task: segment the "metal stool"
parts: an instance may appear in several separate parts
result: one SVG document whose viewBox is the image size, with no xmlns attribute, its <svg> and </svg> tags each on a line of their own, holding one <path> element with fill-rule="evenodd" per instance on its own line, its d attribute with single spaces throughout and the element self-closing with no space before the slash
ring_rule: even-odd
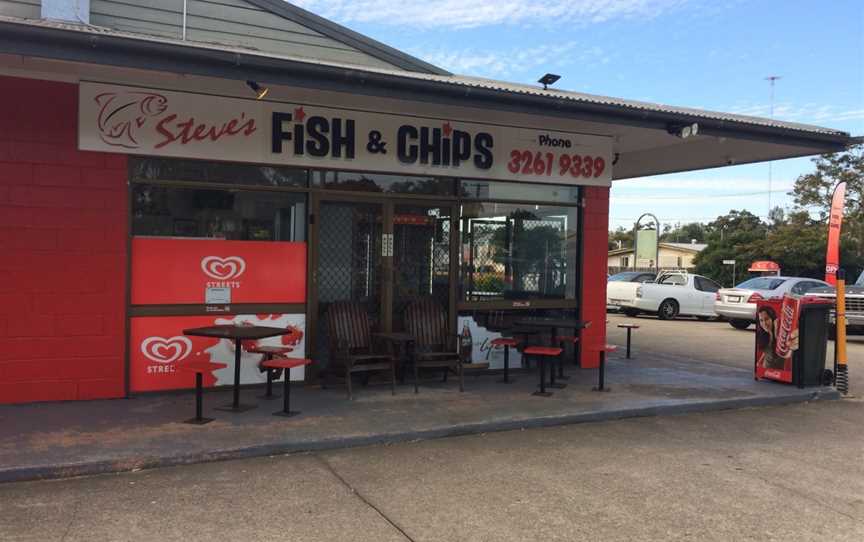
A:
<svg viewBox="0 0 864 542">
<path fill-rule="evenodd" d="M 545 364 L 544 362 L 547 357 L 555 357 L 560 358 L 563 351 L 560 347 L 530 346 L 523 350 L 523 356 L 535 356 L 538 362 L 538 366 L 540 374 L 540 389 L 532 394 L 536 396 L 549 397 L 552 393 L 546 391 L 545 372 Z M 556 387 L 561 388 L 566 387 L 566 384 L 559 384 L 557 386 L 554 382 L 554 366 L 552 364 L 550 374 L 550 387 Z"/>
<path fill-rule="evenodd" d="M 598 386 L 592 388 L 592 391 L 607 392 L 611 390 L 605 386 L 605 368 L 606 354 L 617 351 L 617 346 L 606 344 L 599 348 L 600 362 L 599 369 Z"/>
<path fill-rule="evenodd" d="M 512 338 L 507 338 L 501 337 L 494 340 L 490 343 L 492 347 L 504 347 L 504 377 L 498 382 L 505 383 L 511 383 L 514 381 L 509 379 L 509 351 L 510 347 L 516 347 L 520 344 L 519 340 Z"/>
<path fill-rule="evenodd" d="M 212 363 L 204 361 L 197 361 L 178 365 L 178 369 L 183 371 L 195 373 L 196 411 L 195 417 L 184 421 L 184 423 L 199 425 L 206 424 L 214 420 L 211 418 L 203 418 L 203 373 L 209 372 L 227 367 L 227 364 L 217 363 Z"/>
<path fill-rule="evenodd" d="M 273 359 L 277 356 L 283 356 L 288 353 L 293 352 L 293 347 L 263 346 L 256 346 L 249 348 L 244 348 L 245 352 L 256 354 L 262 354 L 263 357 L 259 365 L 263 368 L 265 362 Z M 258 397 L 266 399 L 277 398 L 279 396 L 273 393 L 272 386 L 274 378 L 279 378 L 274 374 L 279 370 L 275 369 L 266 369 L 267 377 L 266 393 Z"/>
<path fill-rule="evenodd" d="M 288 417 L 294 416 L 301 413 L 298 411 L 290 412 L 290 369 L 296 367 L 309 365 L 313 362 L 308 359 L 286 358 L 275 358 L 269 360 L 263 361 L 261 365 L 268 369 L 284 369 L 284 383 L 283 406 L 283 410 L 274 413 L 274 415 Z"/>
<path fill-rule="evenodd" d="M 635 329 L 639 329 L 639 325 L 633 324 L 628 324 L 618 324 L 617 328 L 623 328 L 627 330 L 626 353 L 626 359 L 631 359 L 631 331 Z"/>
</svg>

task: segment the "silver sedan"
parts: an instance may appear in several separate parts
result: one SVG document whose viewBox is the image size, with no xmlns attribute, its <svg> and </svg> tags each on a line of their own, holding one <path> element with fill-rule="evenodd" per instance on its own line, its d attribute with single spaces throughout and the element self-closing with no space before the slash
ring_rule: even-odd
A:
<svg viewBox="0 0 864 542">
<path fill-rule="evenodd" d="M 782 297 L 786 292 L 798 295 L 803 295 L 815 288 L 831 287 L 826 283 L 817 279 L 793 277 L 770 276 L 752 278 L 739 284 L 734 288 L 724 288 L 717 291 L 714 309 L 716 314 L 727 319 L 732 327 L 739 329 L 745 329 L 755 322 L 756 316 L 756 302 L 760 299 L 765 299 L 773 297 Z"/>
</svg>

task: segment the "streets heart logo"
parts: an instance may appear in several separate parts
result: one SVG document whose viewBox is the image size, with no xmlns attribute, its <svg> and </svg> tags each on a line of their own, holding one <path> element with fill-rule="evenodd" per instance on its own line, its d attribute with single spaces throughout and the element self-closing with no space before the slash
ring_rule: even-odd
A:
<svg viewBox="0 0 864 542">
<path fill-rule="evenodd" d="M 141 351 L 143 355 L 152 361 L 163 364 L 168 364 L 182 360 L 189 356 L 192 351 L 192 342 L 189 338 L 182 336 L 177 336 L 166 338 L 156 336 L 152 336 L 141 342 Z"/>
<path fill-rule="evenodd" d="M 201 261 L 201 270 L 208 276 L 217 282 L 208 282 L 206 287 L 227 287 L 240 288 L 240 282 L 232 279 L 237 279 L 246 271 L 246 263 L 244 259 L 238 256 L 223 257 L 215 256 L 206 256 Z"/>
</svg>

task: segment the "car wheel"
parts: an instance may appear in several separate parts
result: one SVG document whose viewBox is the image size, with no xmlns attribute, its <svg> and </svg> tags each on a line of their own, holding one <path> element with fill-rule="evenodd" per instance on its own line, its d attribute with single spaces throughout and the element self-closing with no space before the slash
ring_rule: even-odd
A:
<svg viewBox="0 0 864 542">
<path fill-rule="evenodd" d="M 639 311 L 634 309 L 626 309 L 623 311 L 626 316 L 631 317 L 636 317 L 639 313 Z"/>
<path fill-rule="evenodd" d="M 672 299 L 665 299 L 661 304 L 658 309 L 658 318 L 662 320 L 669 320 L 673 319 L 677 316 L 679 309 L 678 303 Z"/>
<path fill-rule="evenodd" d="M 729 323 L 733 328 L 740 330 L 745 330 L 750 326 L 751 322 L 746 320 L 730 320 Z"/>
</svg>

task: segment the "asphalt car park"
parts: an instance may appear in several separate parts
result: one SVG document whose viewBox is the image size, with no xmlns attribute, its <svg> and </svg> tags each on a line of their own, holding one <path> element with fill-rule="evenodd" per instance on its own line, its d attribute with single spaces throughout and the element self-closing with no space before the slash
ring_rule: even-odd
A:
<svg viewBox="0 0 864 542">
<path fill-rule="evenodd" d="M 727 322 L 720 320 L 705 321 L 694 318 L 681 318 L 663 321 L 652 315 L 643 315 L 631 317 L 618 313 L 607 313 L 607 342 L 619 345 L 626 344 L 626 331 L 616 326 L 624 323 L 640 325 L 640 329 L 633 331 L 633 355 L 638 356 L 640 351 L 660 353 L 744 368 L 752 368 L 754 361 L 755 324 L 744 330 L 733 329 Z M 848 340 L 848 355 L 852 388 L 860 391 L 864 385 L 862 370 L 857 370 L 858 360 L 864 359 L 864 336 L 850 336 Z M 826 358 L 826 365 L 829 369 L 833 362 L 833 341 L 829 341 Z"/>
</svg>

